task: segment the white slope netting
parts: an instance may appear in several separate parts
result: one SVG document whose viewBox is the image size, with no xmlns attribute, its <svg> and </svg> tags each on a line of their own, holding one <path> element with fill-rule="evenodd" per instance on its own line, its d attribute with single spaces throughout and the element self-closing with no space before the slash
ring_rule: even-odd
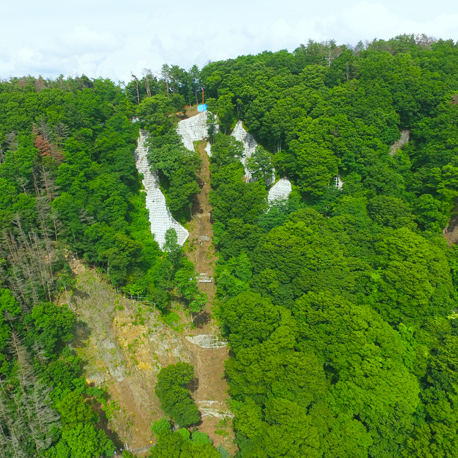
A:
<svg viewBox="0 0 458 458">
<path fill-rule="evenodd" d="M 195 152 L 193 142 L 205 140 L 208 136 L 207 123 L 206 125 L 207 117 L 207 112 L 203 112 L 190 118 L 183 120 L 178 123 L 177 132 L 181 137 L 184 145 L 187 149 Z M 208 142 L 205 149 L 208 155 L 211 156 L 211 146 Z"/>
<path fill-rule="evenodd" d="M 242 121 L 239 120 L 236 125 L 231 135 L 237 140 L 243 143 L 244 149 L 245 157 L 240 159 L 243 165 L 245 170 L 245 181 L 251 181 L 252 177 L 246 166 L 247 161 L 252 155 L 255 151 L 256 147 L 258 146 L 253 136 L 246 131 L 243 127 Z"/>
<path fill-rule="evenodd" d="M 275 201 L 288 199 L 290 193 L 292 189 L 291 182 L 286 178 L 281 178 L 278 182 L 274 184 L 268 193 L 268 200 L 269 204 Z"/>
<path fill-rule="evenodd" d="M 144 175 L 143 182 L 146 192 L 146 206 L 149 212 L 149 220 L 151 224 L 151 231 L 154 235 L 157 242 L 163 248 L 165 241 L 165 234 L 168 229 L 172 228 L 176 231 L 179 245 L 183 245 L 190 233 L 174 219 L 166 205 L 165 197 L 159 187 L 159 183 L 156 174 L 151 172 L 151 168 L 147 158 L 147 150 L 144 143 L 148 135 L 146 132 L 141 130 L 139 136 L 137 149 L 135 151 L 134 156 L 136 163 L 137 170 Z"/>
<path fill-rule="evenodd" d="M 160 189 L 156 174 L 152 172 L 147 157 L 147 150 L 144 144 L 148 134 L 141 130 L 139 135 L 138 146 L 135 152 L 136 167 L 144 177 L 143 182 L 146 192 L 146 206 L 149 212 L 149 220 L 151 224 L 151 231 L 162 249 L 165 243 L 165 234 L 168 229 L 172 228 L 176 230 L 178 242 L 181 246 L 185 242 L 189 235 L 188 231 L 174 219 L 166 205 L 165 197 Z M 184 145 L 189 151 L 194 151 L 194 142 L 204 140 L 208 137 L 206 121 L 208 113 L 204 112 L 179 122 L 177 132 L 181 137 Z M 245 157 L 241 161 L 245 169 L 245 180 L 249 182 L 252 178 L 246 167 L 246 161 L 255 151 L 257 144 L 253 136 L 244 130 L 242 121 L 238 121 L 231 135 L 237 140 L 243 142 Z M 269 204 L 277 200 L 287 199 L 291 191 L 291 182 L 286 178 L 282 178 L 269 190 L 268 197 Z M 206 152 L 211 157 L 211 145 L 207 142 Z"/>
</svg>

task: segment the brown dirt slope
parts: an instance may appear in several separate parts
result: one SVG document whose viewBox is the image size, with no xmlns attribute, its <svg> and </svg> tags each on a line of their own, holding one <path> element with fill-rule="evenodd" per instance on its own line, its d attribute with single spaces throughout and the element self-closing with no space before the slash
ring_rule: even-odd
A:
<svg viewBox="0 0 458 458">
<path fill-rule="evenodd" d="M 180 361 L 190 362 L 191 357 L 185 346 L 183 337 L 161 321 L 158 314 L 147 305 L 125 298 L 119 294 L 93 269 L 87 269 L 76 260 L 73 271 L 77 273 L 77 286 L 72 298 L 67 298 L 68 303 L 78 315 L 78 321 L 74 344 L 75 349 L 85 363 L 84 372 L 87 382 L 95 386 L 105 386 L 110 396 L 107 428 L 114 432 L 118 443 L 128 445 L 130 449 L 139 449 L 149 445 L 152 439 L 151 422 L 163 416 L 159 402 L 154 394 L 154 390 L 158 373 L 162 367 Z"/>
<path fill-rule="evenodd" d="M 448 227 L 443 230 L 443 234 L 449 246 L 451 246 L 454 244 L 458 243 L 458 205 L 456 205 L 452 213 L 452 217 L 450 221 Z"/>
<path fill-rule="evenodd" d="M 187 341 L 187 348 L 191 356 L 191 362 L 195 367 L 198 385 L 193 394 L 202 416 L 202 424 L 198 426 L 199 430 L 208 434 L 216 446 L 222 444 L 229 452 L 234 452 L 234 436 L 232 428 L 232 415 L 228 408 L 227 403 L 229 397 L 227 382 L 224 376 L 224 362 L 229 358 L 227 347 L 215 348 L 204 348 Z M 194 320 L 195 328 L 186 334 L 189 336 L 208 335 L 219 337 L 220 332 L 213 315 L 213 308 L 216 289 L 213 277 L 216 259 L 215 250 L 212 240 L 213 234 L 211 223 L 211 215 L 212 209 L 209 202 L 210 182 L 210 176 L 209 159 L 205 150 L 206 142 L 200 142 L 197 147 L 203 163 L 198 177 L 202 193 L 198 195 L 192 211 L 193 215 L 189 228 L 189 240 L 186 255 L 194 264 L 197 272 L 201 274 L 201 278 L 211 279 L 211 282 L 199 283 L 200 289 L 208 295 L 208 302 L 204 311 Z"/>
</svg>

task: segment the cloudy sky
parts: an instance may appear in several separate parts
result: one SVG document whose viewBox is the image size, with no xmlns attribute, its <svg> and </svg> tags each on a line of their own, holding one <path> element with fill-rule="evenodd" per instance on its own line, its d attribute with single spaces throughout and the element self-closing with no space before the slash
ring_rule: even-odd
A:
<svg viewBox="0 0 458 458">
<path fill-rule="evenodd" d="M 458 2 L 443 0 L 428 1 L 396 0 L 373 1 L 341 0 L 261 0 L 231 0 L 171 1 L 139 0 L 132 2 L 113 0 L 81 0 L 69 2 L 53 0 L 22 0 L 18 3 L 3 0 L 0 9 L 0 78 L 28 75 L 54 77 L 60 74 L 75 76 L 85 74 L 91 77 L 107 77 L 117 81 L 128 81 L 132 72 L 140 76 L 143 69 L 159 70 L 163 63 L 176 64 L 187 69 L 196 64 L 201 67 L 210 60 L 214 61 L 267 50 L 294 49 L 309 39 L 320 41 L 333 39 L 340 44 L 356 44 L 359 40 L 386 39 L 405 33 L 423 33 L 439 38 L 458 40 Z"/>
</svg>

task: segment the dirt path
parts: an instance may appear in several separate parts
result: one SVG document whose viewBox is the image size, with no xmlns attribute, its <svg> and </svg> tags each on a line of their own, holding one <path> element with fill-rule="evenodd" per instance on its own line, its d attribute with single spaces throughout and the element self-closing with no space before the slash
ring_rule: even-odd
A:
<svg viewBox="0 0 458 458">
<path fill-rule="evenodd" d="M 226 345 L 218 348 L 205 348 L 189 341 L 189 337 L 200 336 L 219 336 L 219 329 L 213 315 L 213 307 L 216 289 L 214 281 L 214 268 L 216 260 L 215 249 L 212 241 L 213 233 L 211 223 L 211 215 L 212 209 L 209 202 L 210 178 L 209 159 L 205 150 L 206 142 L 200 142 L 198 148 L 202 161 L 201 170 L 199 176 L 201 191 L 196 200 L 193 210 L 193 217 L 189 226 L 189 241 L 186 255 L 194 263 L 196 270 L 206 282 L 199 282 L 199 288 L 208 295 L 208 302 L 205 309 L 195 320 L 196 328 L 189 332 L 186 341 L 186 346 L 191 356 L 191 362 L 195 368 L 198 385 L 193 395 L 202 415 L 202 424 L 197 428 L 201 431 L 207 433 L 213 441 L 215 446 L 222 444 L 229 452 L 234 452 L 234 437 L 232 427 L 232 415 L 227 406 L 228 392 L 227 382 L 224 378 L 224 363 L 228 358 L 228 351 Z"/>
<path fill-rule="evenodd" d="M 210 182 L 210 176 L 209 159 L 205 150 L 205 143 L 201 142 L 198 148 L 202 161 L 201 169 L 198 176 L 201 192 L 198 196 L 192 210 L 193 217 L 189 226 L 189 246 L 186 255 L 194 264 L 197 272 L 200 273 L 202 278 L 207 277 L 212 282 L 204 283 L 199 283 L 200 289 L 207 294 L 208 300 L 205 311 L 195 321 L 200 333 L 206 333 L 219 332 L 216 324 L 212 322 L 210 317 L 216 289 L 213 279 L 216 260 L 215 249 L 212 242 L 213 232 L 211 224 L 211 213 L 212 209 L 209 202 Z"/>
</svg>

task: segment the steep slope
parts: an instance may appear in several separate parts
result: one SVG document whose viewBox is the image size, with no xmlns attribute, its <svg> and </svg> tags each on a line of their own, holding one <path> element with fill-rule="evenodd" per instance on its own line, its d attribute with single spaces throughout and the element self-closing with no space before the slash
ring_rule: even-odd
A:
<svg viewBox="0 0 458 458">
<path fill-rule="evenodd" d="M 76 277 L 76 288 L 72 297 L 67 297 L 67 301 L 78 316 L 78 323 L 75 335 L 75 349 L 85 363 L 84 372 L 87 383 L 97 387 L 106 387 L 110 399 L 107 410 L 108 426 L 117 436 L 118 446 L 122 446 L 135 450 L 149 445 L 152 439 L 151 422 L 163 416 L 159 402 L 154 395 L 154 389 L 157 379 L 157 375 L 162 367 L 181 361 L 190 362 L 191 356 L 186 348 L 184 338 L 160 320 L 160 314 L 154 311 L 146 304 L 125 298 L 122 294 L 117 293 L 94 269 L 87 268 L 78 261 L 74 261 L 72 267 Z"/>
<path fill-rule="evenodd" d="M 191 362 L 195 368 L 198 379 L 198 385 L 193 394 L 202 416 L 202 424 L 198 426 L 199 430 L 208 434 L 212 439 L 215 445 L 223 444 L 226 449 L 234 451 L 234 438 L 231 426 L 232 413 L 228 409 L 227 400 L 229 396 L 227 383 L 225 379 L 224 363 L 229 357 L 226 343 L 219 340 L 219 329 L 213 315 L 213 305 L 216 289 L 213 277 L 216 259 L 214 246 L 212 241 L 213 233 L 211 222 L 211 215 L 212 209 L 209 202 L 210 180 L 209 160 L 205 143 L 201 142 L 198 147 L 202 161 L 201 170 L 199 176 L 201 192 L 197 197 L 193 210 L 193 217 L 189 227 L 190 234 L 187 255 L 194 264 L 200 275 L 199 288 L 208 295 L 208 300 L 205 310 L 199 314 L 194 321 L 197 327 L 187 334 L 187 348 L 191 356 Z"/>
<path fill-rule="evenodd" d="M 188 231 L 175 220 L 167 207 L 165 197 L 160 189 L 158 178 L 151 170 L 147 157 L 147 149 L 144 144 L 148 134 L 145 130 L 140 130 L 137 149 L 135 151 L 135 159 L 137 170 L 143 174 L 143 184 L 147 193 L 146 202 L 146 206 L 149 212 L 149 220 L 151 224 L 151 232 L 155 235 L 155 239 L 162 248 L 165 243 L 165 234 L 167 230 L 172 228 L 176 230 L 178 242 L 181 246 L 185 242 L 189 235 Z"/>
</svg>

